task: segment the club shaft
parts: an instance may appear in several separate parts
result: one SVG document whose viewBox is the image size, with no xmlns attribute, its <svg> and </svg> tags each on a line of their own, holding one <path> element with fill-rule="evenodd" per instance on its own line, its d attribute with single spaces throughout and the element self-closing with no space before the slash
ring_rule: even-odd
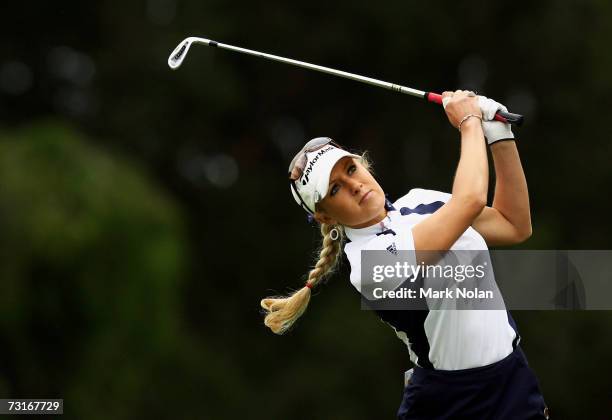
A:
<svg viewBox="0 0 612 420">
<path fill-rule="evenodd" d="M 433 103 L 442 104 L 442 100 L 441 95 L 431 92 L 426 92 L 380 80 L 310 63 L 284 57 L 252 50 L 197 37 L 189 37 L 173 51 L 168 60 L 170 67 L 174 69 L 178 68 L 187 53 L 190 43 L 196 43 L 228 50 L 267 59 L 337 76 L 356 81 L 421 98 Z M 493 119 L 506 123 L 521 125 L 524 119 L 522 115 L 499 110 Z"/>
<path fill-rule="evenodd" d="M 289 64 L 329 74 L 349 79 L 395 91 L 417 97 L 424 98 L 426 93 L 422 91 L 380 80 L 326 67 L 275 55 L 256 51 L 213 41 L 203 39 L 203 41 L 193 41 L 207 45 L 237 52 L 263 58 L 270 60 Z"/>
</svg>

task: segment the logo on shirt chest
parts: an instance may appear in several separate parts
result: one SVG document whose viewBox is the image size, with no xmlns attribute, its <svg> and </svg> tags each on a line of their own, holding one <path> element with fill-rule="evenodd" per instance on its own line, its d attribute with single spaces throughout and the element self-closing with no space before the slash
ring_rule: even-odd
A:
<svg viewBox="0 0 612 420">
<path fill-rule="evenodd" d="M 396 245 L 394 242 L 385 249 L 392 254 L 397 256 L 398 254 L 397 247 L 396 249 Z"/>
</svg>

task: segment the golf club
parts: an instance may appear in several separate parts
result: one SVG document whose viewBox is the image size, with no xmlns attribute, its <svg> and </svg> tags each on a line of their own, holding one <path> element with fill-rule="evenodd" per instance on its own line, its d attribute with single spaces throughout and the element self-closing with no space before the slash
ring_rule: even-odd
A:
<svg viewBox="0 0 612 420">
<path fill-rule="evenodd" d="M 192 44 L 201 44 L 246 54 L 322 72 L 376 86 L 421 98 L 433 103 L 442 104 L 442 98 L 440 94 L 422 91 L 399 85 L 351 73 L 305 62 L 243 48 L 221 43 L 204 38 L 194 37 L 189 37 L 184 40 L 173 50 L 168 59 L 168 64 L 171 69 L 175 70 L 179 68 L 184 60 Z M 522 115 L 506 112 L 499 110 L 495 116 L 495 120 L 520 126 L 524 119 Z"/>
</svg>

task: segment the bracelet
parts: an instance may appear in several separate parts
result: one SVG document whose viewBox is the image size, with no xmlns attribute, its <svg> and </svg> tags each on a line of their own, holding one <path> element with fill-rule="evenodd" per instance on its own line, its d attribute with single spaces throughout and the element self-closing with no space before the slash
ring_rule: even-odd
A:
<svg viewBox="0 0 612 420">
<path fill-rule="evenodd" d="M 464 116 L 460 122 L 459 122 L 458 126 L 458 130 L 461 131 L 461 127 L 464 122 L 471 117 L 475 117 L 481 120 L 482 123 L 482 117 L 474 114 L 469 114 L 465 116 Z"/>
</svg>

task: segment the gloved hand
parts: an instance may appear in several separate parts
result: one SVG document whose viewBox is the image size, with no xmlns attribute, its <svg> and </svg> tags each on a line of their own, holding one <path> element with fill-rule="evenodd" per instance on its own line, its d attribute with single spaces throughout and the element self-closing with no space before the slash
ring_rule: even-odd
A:
<svg viewBox="0 0 612 420">
<path fill-rule="evenodd" d="M 478 96 L 478 103 L 482 113 L 483 120 L 482 125 L 484 134 L 489 145 L 501 140 L 513 139 L 514 135 L 511 129 L 511 125 L 509 124 L 494 120 L 494 116 L 498 110 L 507 111 L 507 108 L 503 105 L 489 98 L 482 96 Z"/>
</svg>

